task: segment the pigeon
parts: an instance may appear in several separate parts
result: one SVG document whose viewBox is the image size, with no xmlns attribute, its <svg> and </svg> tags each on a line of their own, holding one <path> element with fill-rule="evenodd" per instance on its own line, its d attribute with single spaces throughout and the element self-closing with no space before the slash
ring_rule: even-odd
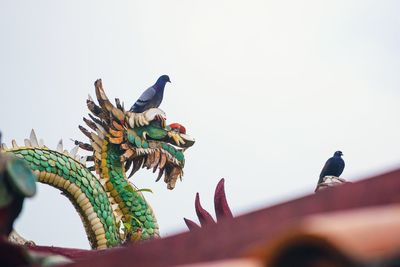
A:
<svg viewBox="0 0 400 267">
<path fill-rule="evenodd" d="M 320 174 L 318 184 L 320 184 L 325 176 L 334 176 L 339 177 L 342 173 L 344 169 L 345 165 L 345 164 L 344 160 L 340 157 L 344 154 L 340 151 L 336 151 L 333 156 L 327 160 Z"/>
<path fill-rule="evenodd" d="M 139 113 L 141 113 L 151 108 L 158 108 L 160 105 L 163 99 L 163 95 L 165 86 L 167 82 L 171 82 L 169 76 L 167 75 L 163 75 L 158 78 L 158 79 L 154 85 L 145 90 L 139 98 L 130 109 L 130 112 Z"/>
</svg>

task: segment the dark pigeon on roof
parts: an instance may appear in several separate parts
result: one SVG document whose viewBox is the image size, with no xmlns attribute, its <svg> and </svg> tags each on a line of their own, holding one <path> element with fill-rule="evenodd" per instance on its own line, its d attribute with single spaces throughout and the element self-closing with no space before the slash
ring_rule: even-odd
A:
<svg viewBox="0 0 400 267">
<path fill-rule="evenodd" d="M 339 177 L 342 173 L 344 169 L 345 165 L 345 163 L 341 156 L 344 154 L 340 151 L 336 151 L 333 156 L 327 160 L 320 174 L 319 181 L 318 179 L 318 184 L 320 184 L 325 176 L 334 176 Z"/>
</svg>

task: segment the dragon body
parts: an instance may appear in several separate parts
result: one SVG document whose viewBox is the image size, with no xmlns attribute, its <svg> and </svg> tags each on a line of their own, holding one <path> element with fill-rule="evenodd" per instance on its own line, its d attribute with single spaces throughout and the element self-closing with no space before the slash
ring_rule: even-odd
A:
<svg viewBox="0 0 400 267">
<path fill-rule="evenodd" d="M 159 172 L 157 181 L 163 176 L 169 190 L 173 189 L 178 178 L 182 178 L 184 163 L 184 150 L 193 145 L 195 141 L 180 130 L 181 126 L 173 128 L 165 124 L 166 115 L 161 109 L 151 109 L 141 113 L 133 113 L 125 110 L 117 98 L 115 107 L 108 99 L 103 89 L 101 80 L 95 81 L 96 96 L 99 104 L 89 97 L 87 104 L 90 111 L 89 118 L 84 120 L 90 130 L 82 126 L 78 126 L 90 141 L 87 143 L 75 140 L 76 147 L 69 152 L 64 149 L 61 141 L 56 150 L 50 149 L 37 140 L 36 133 L 32 130 L 30 138 L 25 140 L 24 146 L 19 146 L 13 139 L 11 149 L 2 144 L 2 151 L 12 153 L 16 156 L 25 160 L 36 175 L 39 182 L 47 184 L 60 190 L 69 199 L 80 215 L 90 244 L 93 249 L 101 249 L 117 246 L 127 242 L 144 240 L 159 237 L 159 229 L 155 215 L 151 207 L 146 201 L 141 191 L 129 182 L 126 172 L 130 172 L 129 178 L 139 169 L 145 167 Z M 78 147 L 92 152 L 90 156 L 77 156 Z"/>
</svg>

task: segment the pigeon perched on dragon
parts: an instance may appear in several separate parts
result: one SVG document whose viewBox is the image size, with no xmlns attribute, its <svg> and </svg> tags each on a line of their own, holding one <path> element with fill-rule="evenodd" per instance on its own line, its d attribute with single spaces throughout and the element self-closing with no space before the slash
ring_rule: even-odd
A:
<svg viewBox="0 0 400 267">
<path fill-rule="evenodd" d="M 90 96 L 86 102 L 90 112 L 87 117 L 83 119 L 87 126 L 78 126 L 88 141 L 80 141 L 74 140 L 76 147 L 69 151 L 65 150 L 61 141 L 55 150 L 49 148 L 37 137 L 33 129 L 29 139 L 24 139 L 24 145 L 18 145 L 14 139 L 10 148 L 3 144 L 1 150 L 24 160 L 36 176 L 38 181 L 59 189 L 72 203 L 80 215 L 90 244 L 93 249 L 101 249 L 117 246 L 128 242 L 144 240 L 159 237 L 159 227 L 154 213 L 151 207 L 142 194 L 147 189 L 138 189 L 128 179 L 141 168 L 145 168 L 157 173 L 156 182 L 162 178 L 170 191 L 176 186 L 177 180 L 182 178 L 185 164 L 184 151 L 194 144 L 194 139 L 186 134 L 186 128 L 177 122 L 166 126 L 166 113 L 158 108 L 162 100 L 162 94 L 165 84 L 169 80 L 169 76 L 161 76 L 154 86 L 145 91 L 129 112 L 125 110 L 119 99 L 115 99 L 115 105 L 111 103 L 104 90 L 101 79 L 95 82 L 95 90 L 98 104 Z M 89 151 L 90 156 L 81 156 L 77 155 L 78 148 Z M 153 96 L 148 90 L 155 90 Z"/>
<path fill-rule="evenodd" d="M 154 85 L 145 90 L 139 98 L 130 109 L 130 112 L 139 113 L 143 112 L 151 108 L 158 108 L 160 105 L 163 99 L 164 92 L 165 86 L 167 82 L 171 83 L 169 76 L 167 75 L 163 75 L 159 77 Z"/>
</svg>

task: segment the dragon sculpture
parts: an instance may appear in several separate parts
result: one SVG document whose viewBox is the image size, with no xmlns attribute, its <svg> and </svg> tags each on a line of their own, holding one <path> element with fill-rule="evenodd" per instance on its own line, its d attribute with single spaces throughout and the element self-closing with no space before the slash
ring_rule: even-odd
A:
<svg viewBox="0 0 400 267">
<path fill-rule="evenodd" d="M 90 130 L 80 125 L 79 128 L 89 140 L 87 143 L 75 140 L 76 147 L 69 152 L 63 149 L 62 140 L 58 145 L 56 150 L 52 150 L 45 146 L 42 140 L 38 141 L 36 134 L 32 131 L 29 139 L 25 139 L 24 146 L 18 146 L 14 139 L 10 149 L 3 143 L 1 151 L 11 153 L 26 161 L 40 182 L 57 188 L 70 200 L 80 215 L 90 244 L 93 249 L 101 249 L 117 246 L 127 242 L 144 240 L 159 237 L 159 228 L 152 209 L 143 196 L 142 191 L 129 182 L 128 178 L 141 168 L 151 169 L 155 172 L 159 171 L 156 181 L 163 177 L 168 189 L 173 189 L 178 178 L 182 178 L 185 161 L 183 152 L 194 143 L 194 139 L 187 135 L 184 127 L 177 123 L 166 125 L 166 115 L 162 110 L 155 108 L 149 109 L 141 113 L 133 113 L 125 110 L 119 99 L 115 99 L 115 106 L 111 103 L 104 91 L 101 80 L 97 80 L 94 85 L 98 104 L 89 96 L 87 103 L 90 114 L 84 121 Z M 77 156 L 78 147 L 91 152 L 90 156 Z"/>
</svg>

